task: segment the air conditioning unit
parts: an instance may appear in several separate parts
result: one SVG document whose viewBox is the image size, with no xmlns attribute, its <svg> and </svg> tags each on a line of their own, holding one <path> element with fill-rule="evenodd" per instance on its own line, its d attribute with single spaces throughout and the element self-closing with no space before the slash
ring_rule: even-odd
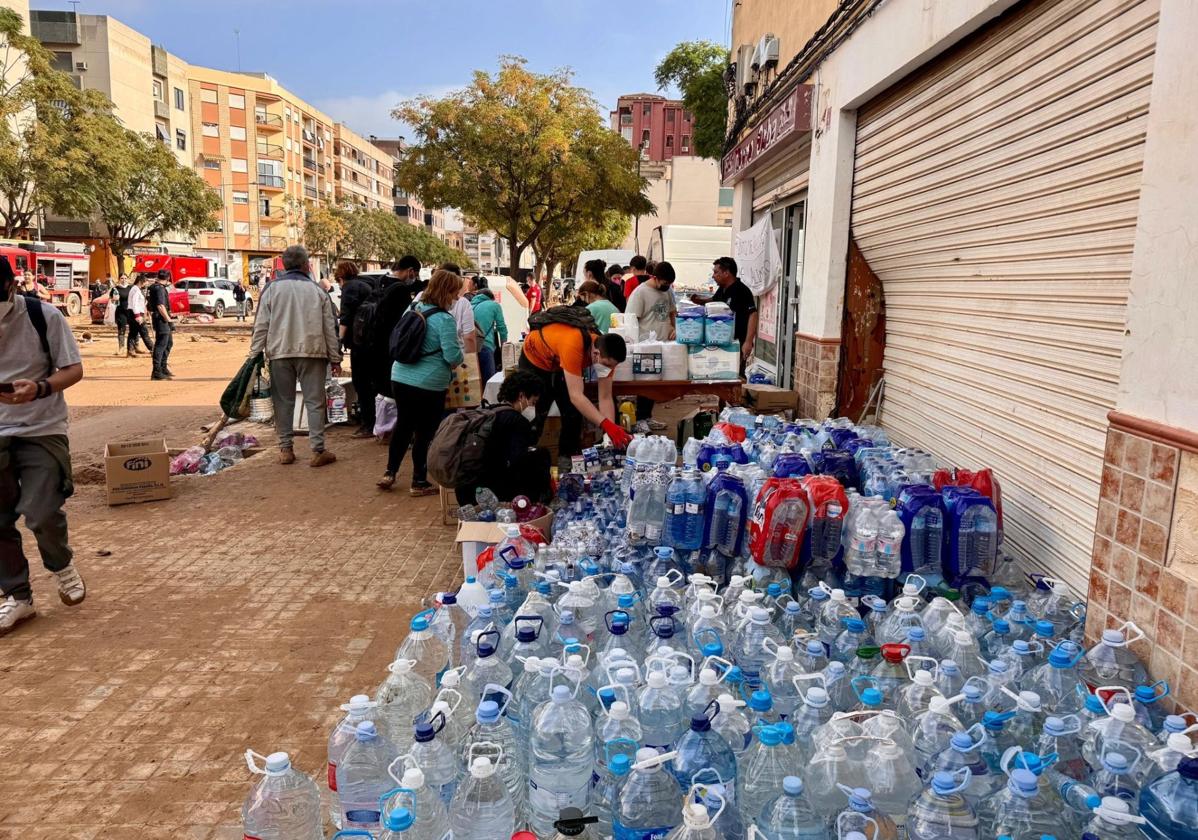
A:
<svg viewBox="0 0 1198 840">
<path fill-rule="evenodd" d="M 75 61 L 75 67 L 76 71 L 81 72 L 86 72 L 88 69 L 88 65 L 86 61 Z"/>
<path fill-rule="evenodd" d="M 754 58 L 754 68 L 759 69 L 774 67 L 778 64 L 780 43 L 776 36 L 768 34 L 761 38 L 756 47 Z"/>
<path fill-rule="evenodd" d="M 749 96 L 754 95 L 756 87 L 756 71 L 752 64 L 755 49 L 754 45 L 743 45 L 738 48 L 736 66 L 736 91 L 738 95 Z"/>
</svg>

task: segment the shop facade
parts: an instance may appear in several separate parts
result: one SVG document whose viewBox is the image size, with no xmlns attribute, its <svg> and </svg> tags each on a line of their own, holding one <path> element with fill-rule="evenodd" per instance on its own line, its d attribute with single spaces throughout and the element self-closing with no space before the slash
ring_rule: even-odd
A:
<svg viewBox="0 0 1198 840">
<path fill-rule="evenodd" d="M 781 165 L 783 151 L 738 180 L 735 160 L 725 159 L 726 185 L 735 184 L 734 227 L 743 231 L 768 211 L 780 241 L 787 235 L 788 207 L 802 200 L 804 220 L 794 284 L 782 290 L 794 313 L 789 357 L 803 415 L 858 414 L 868 394 L 895 443 L 921 447 L 960 467 L 992 466 L 1003 482 L 1006 549 L 1024 562 L 1091 595 L 1090 634 L 1133 618 L 1148 635 L 1142 651 L 1192 708 L 1198 704 L 1198 660 L 1182 657 L 1182 638 L 1198 638 L 1198 388 L 1193 359 L 1198 341 L 1198 275 L 1177 225 L 1198 229 L 1198 213 L 1180 195 L 1198 185 L 1198 159 L 1193 145 L 1198 64 L 1182 44 L 1198 34 L 1198 13 L 1184 0 L 962 0 L 950 3 L 860 2 L 860 19 L 822 52 L 815 42 L 773 84 L 779 102 L 789 86 L 812 85 L 810 131 L 786 150 L 807 146 L 806 160 Z M 1172 359 L 1191 369 L 1188 376 L 1170 375 Z"/>
</svg>

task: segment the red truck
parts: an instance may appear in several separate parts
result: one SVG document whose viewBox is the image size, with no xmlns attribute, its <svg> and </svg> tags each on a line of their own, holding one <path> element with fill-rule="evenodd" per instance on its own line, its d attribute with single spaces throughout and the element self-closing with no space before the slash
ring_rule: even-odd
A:
<svg viewBox="0 0 1198 840">
<path fill-rule="evenodd" d="M 171 315 L 182 316 L 190 314 L 190 306 L 188 292 L 175 286 L 180 280 L 191 278 L 205 278 L 213 274 L 211 261 L 202 257 L 161 254 L 137 254 L 135 258 L 135 273 L 145 274 L 151 282 L 159 270 L 167 270 L 171 275 L 171 288 L 168 295 Z M 109 297 L 105 294 L 93 300 L 90 311 L 92 324 L 102 324 Z"/>
<path fill-rule="evenodd" d="M 25 270 L 32 271 L 38 283 L 47 287 L 51 295 L 51 302 L 69 316 L 81 314 L 89 302 L 90 294 L 88 289 L 89 257 L 85 246 L 76 243 L 0 240 L 0 258 L 7 259 L 19 280 Z"/>
</svg>

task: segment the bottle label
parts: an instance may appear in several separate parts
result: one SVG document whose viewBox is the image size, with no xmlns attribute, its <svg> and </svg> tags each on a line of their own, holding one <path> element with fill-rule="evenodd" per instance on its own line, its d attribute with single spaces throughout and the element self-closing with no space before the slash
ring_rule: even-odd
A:
<svg viewBox="0 0 1198 840">
<path fill-rule="evenodd" d="M 587 807 L 591 785 L 591 780 L 589 776 L 582 785 L 575 789 L 561 788 L 555 789 L 538 785 L 535 780 L 529 778 L 529 804 L 530 808 L 546 813 L 556 813 L 568 807 L 574 807 L 585 811 Z"/>
<path fill-rule="evenodd" d="M 378 828 L 380 824 L 381 812 L 377 810 L 363 809 L 352 809 L 344 812 L 344 820 L 345 828 Z"/>
<path fill-rule="evenodd" d="M 331 792 L 337 792 L 336 773 L 336 764 L 333 762 L 328 762 L 327 779 L 328 787 Z"/>
<path fill-rule="evenodd" d="M 673 511 L 674 515 L 678 516 L 683 515 L 688 511 L 689 506 L 684 503 L 678 503 L 673 506 Z"/>
<path fill-rule="evenodd" d="M 618 820 L 613 820 L 613 840 L 660 840 L 668 835 L 675 826 L 666 826 L 646 829 L 642 828 L 630 828 L 623 826 Z"/>
<path fill-rule="evenodd" d="M 685 503 L 685 513 L 694 515 L 700 513 L 700 505 L 697 503 Z"/>
</svg>

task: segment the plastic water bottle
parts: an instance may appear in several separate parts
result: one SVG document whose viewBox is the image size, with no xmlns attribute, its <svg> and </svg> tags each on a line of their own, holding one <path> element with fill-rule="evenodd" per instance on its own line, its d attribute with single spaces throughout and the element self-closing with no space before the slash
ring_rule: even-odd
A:
<svg viewBox="0 0 1198 840">
<path fill-rule="evenodd" d="M 357 726 L 361 722 L 374 719 L 377 704 L 365 695 L 356 695 L 351 698 L 349 703 L 340 707 L 347 715 L 335 725 L 328 739 L 327 764 L 327 784 L 330 795 L 328 809 L 331 822 L 337 827 L 341 828 L 341 808 L 337 793 L 336 769 L 341 758 L 349 744 L 354 740 Z"/>
<path fill-rule="evenodd" d="M 1079 667 L 1080 676 L 1091 686 L 1104 686 L 1122 687 L 1132 692 L 1139 685 L 1149 683 L 1146 668 L 1128 645 L 1144 637 L 1144 633 L 1133 622 L 1126 622 L 1119 628 L 1104 630 L 1099 642 L 1086 653 Z"/>
<path fill-rule="evenodd" d="M 901 548 L 905 534 L 905 528 L 897 513 L 893 510 L 887 510 L 881 515 L 876 527 L 873 576 L 884 578 L 897 578 L 901 572 Z"/>
<path fill-rule="evenodd" d="M 1094 721 L 1083 732 L 1082 754 L 1087 764 L 1093 768 L 1099 767 L 1109 745 L 1127 745 L 1135 750 L 1137 762 L 1132 766 L 1136 773 L 1146 769 L 1151 760 L 1146 757 L 1156 746 L 1156 738 L 1135 720 L 1134 710 L 1129 704 L 1119 702 L 1108 708 L 1108 717 Z M 1101 687 L 1098 692 L 1105 691 L 1109 687 Z"/>
<path fill-rule="evenodd" d="M 782 790 L 783 779 L 793 770 L 782 745 L 782 733 L 777 726 L 765 725 L 757 729 L 757 740 L 751 745 L 742 767 L 738 768 L 737 779 L 736 801 L 745 820 L 756 819 L 762 812 L 766 804 L 776 797 Z"/>
<path fill-rule="evenodd" d="M 515 807 L 509 790 L 488 756 L 479 755 L 472 759 L 469 775 L 455 795 L 450 809 L 452 830 L 455 840 L 492 840 L 510 837 L 516 826 Z"/>
<path fill-rule="evenodd" d="M 591 717 L 585 706 L 573 697 L 569 688 L 560 684 L 553 688 L 551 698 L 536 709 L 530 725 L 531 738 L 529 768 L 529 816 L 533 831 L 542 836 L 549 835 L 562 807 L 586 809 L 594 762 L 594 750 Z"/>
<path fill-rule="evenodd" d="M 628 778 L 619 791 L 617 802 L 613 810 L 613 836 L 625 840 L 665 837 L 680 821 L 679 802 L 679 787 L 673 776 L 664 770 L 662 765 L 675 757 L 674 753 L 660 753 L 647 747 L 637 751 L 637 759 Z"/>
<path fill-rule="evenodd" d="M 731 748 L 720 734 L 712 730 L 711 722 L 719 713 L 718 701 L 713 701 L 706 710 L 691 718 L 690 728 L 678 739 L 675 751 L 676 755 L 671 764 L 671 770 L 681 788 L 689 787 L 696 775 L 703 770 L 714 771 L 720 783 L 726 787 L 734 785 L 737 773 L 737 764 L 735 755 Z M 725 799 L 734 799 L 734 795 L 730 794 Z"/>
<path fill-rule="evenodd" d="M 1021 838 L 1048 835 L 1062 838 L 1072 836 L 1060 805 L 1053 807 L 1047 797 L 1040 794 L 1037 777 L 1032 771 L 1022 768 L 1012 770 L 1006 788 L 996 795 L 978 805 L 979 837 L 1007 835 Z"/>
<path fill-rule="evenodd" d="M 1142 827 L 1143 835 L 1154 840 L 1198 840 L 1198 758 L 1186 758 L 1180 762 L 1177 769 L 1161 776 L 1148 784 L 1142 791 L 1139 806 L 1139 813 L 1147 821 Z"/>
<path fill-rule="evenodd" d="M 1099 806 L 1093 809 L 1093 817 L 1085 827 L 1083 835 L 1084 840 L 1139 840 L 1144 836 L 1137 827 L 1147 823 L 1144 818 L 1131 812 L 1131 806 L 1126 801 L 1111 797 L 1104 797 Z"/>
<path fill-rule="evenodd" d="M 712 722 L 713 730 L 720 734 L 728 744 L 737 758 L 739 766 L 752 742 L 752 732 L 750 723 L 740 709 L 746 705 L 744 701 L 735 699 L 731 694 L 725 693 L 719 696 L 717 700 L 720 712 Z"/>
<path fill-rule="evenodd" d="M 605 758 L 598 762 L 590 798 L 590 812 L 597 818 L 596 833 L 602 837 L 610 837 L 612 833 L 613 808 L 618 800 L 619 790 L 630 772 L 637 748 L 636 742 L 620 739 L 616 739 L 605 745 Z"/>
<path fill-rule="evenodd" d="M 471 617 L 475 616 L 480 608 L 488 603 L 487 589 L 473 576 L 467 576 L 463 584 L 459 589 L 456 595 L 457 604 Z"/>
<path fill-rule="evenodd" d="M 494 690 L 495 685 L 504 690 L 510 689 L 513 679 L 512 669 L 498 654 L 497 650 L 500 634 L 498 630 L 489 630 L 479 634 L 476 644 L 476 657 L 469 666 L 463 678 L 463 695 L 471 705 L 485 699 L 499 701 L 503 700 L 503 692 Z"/>
<path fill-rule="evenodd" d="M 411 660 L 396 660 L 388 665 L 388 675 L 376 690 L 374 705 L 378 708 L 372 716 L 385 736 L 401 750 L 405 750 L 411 740 L 413 723 L 416 716 L 430 705 L 433 699 L 431 686 L 413 670 L 415 663 Z M 346 741 L 352 736 L 352 730 Z"/>
<path fill-rule="evenodd" d="M 906 828 L 908 840 L 978 840 L 978 819 L 973 807 L 962 792 L 970 783 L 970 770 L 964 767 L 957 775 L 943 770 L 932 775 L 930 786 L 912 803 L 907 813 Z"/>
<path fill-rule="evenodd" d="M 872 792 L 865 788 L 851 788 L 842 784 L 836 785 L 848 798 L 848 806 L 837 815 L 834 822 L 838 835 L 843 837 L 854 831 L 866 834 L 875 840 L 897 840 L 900 836 L 898 827 L 893 818 L 879 809 L 875 804 Z"/>
<path fill-rule="evenodd" d="M 473 617 L 459 604 L 456 593 L 446 592 L 439 595 L 441 606 L 436 610 L 432 624 L 433 631 L 446 645 L 452 667 L 459 639 Z"/>
<path fill-rule="evenodd" d="M 243 834 L 246 840 L 323 840 L 320 791 L 310 778 L 292 767 L 288 753 L 278 752 L 264 757 L 248 749 L 245 754 L 247 765 L 252 773 L 264 776 L 249 792 L 242 808 Z M 254 759 L 262 759 L 263 765 L 260 769 Z"/>
<path fill-rule="evenodd" d="M 669 686 L 666 674 L 660 671 L 651 671 L 646 680 L 646 685 L 637 697 L 637 704 L 641 726 L 643 731 L 643 744 L 660 752 L 669 751 L 680 733 L 684 724 L 682 716 L 682 698 Z"/>
<path fill-rule="evenodd" d="M 757 820 L 757 825 L 769 840 L 829 840 L 830 836 L 823 818 L 817 813 L 807 798 L 802 780 L 797 776 L 790 775 L 783 778 L 781 794 L 766 802 Z"/>
<path fill-rule="evenodd" d="M 409 634 L 400 645 L 393 659 L 398 660 L 410 660 L 414 662 L 413 671 L 419 675 L 431 686 L 439 685 L 441 673 L 451 665 L 449 650 L 444 640 L 437 635 L 431 627 L 434 616 L 434 610 L 423 610 L 411 618 Z"/>
<path fill-rule="evenodd" d="M 400 787 L 393 789 L 386 794 L 382 805 L 384 821 L 394 806 L 405 806 L 411 811 L 414 821 L 403 836 L 405 840 L 441 840 L 449 829 L 449 819 L 446 807 L 437 794 L 429 788 L 425 782 L 424 773 L 418 766 L 408 766 L 399 779 Z M 392 772 L 392 779 L 396 778 Z"/>
<path fill-rule="evenodd" d="M 525 773 L 512 724 L 503 714 L 503 710 L 495 701 L 486 700 L 479 703 L 475 715 L 475 723 L 466 733 L 462 746 L 463 765 L 468 768 L 473 766 L 474 757 L 483 756 L 488 758 L 502 780 L 507 786 L 513 803 L 518 813 L 522 807 L 527 786 Z M 511 704 L 510 694 L 504 706 Z"/>
<path fill-rule="evenodd" d="M 1130 757 L 1124 753 L 1139 753 L 1130 745 L 1108 742 L 1106 750 L 1101 757 L 1101 766 L 1093 775 L 1091 783 L 1098 795 L 1103 798 L 1112 797 L 1135 804 L 1138 800 L 1141 786 L 1133 773 L 1133 768 L 1142 756 L 1136 754 Z"/>
<path fill-rule="evenodd" d="M 748 616 L 738 628 L 732 647 L 732 659 L 744 674 L 747 684 L 751 687 L 756 688 L 762 685 L 762 671 L 772 657 L 766 647 L 767 639 L 780 646 L 787 644 L 770 620 L 769 612 L 763 607 L 751 607 Z"/>
<path fill-rule="evenodd" d="M 424 773 L 426 783 L 442 802 L 448 809 L 461 776 L 459 759 L 439 735 L 445 728 L 445 717 L 441 714 L 436 714 L 429 720 L 422 720 L 415 725 L 414 741 L 410 753 L 411 757 Z"/>
<path fill-rule="evenodd" d="M 336 769 L 337 788 L 342 812 L 342 826 L 346 829 L 360 829 L 377 832 L 381 826 L 380 799 L 393 785 L 388 769 L 398 755 L 398 749 L 379 733 L 372 721 L 363 721 L 357 725 L 354 740 L 346 748 Z"/>
</svg>

